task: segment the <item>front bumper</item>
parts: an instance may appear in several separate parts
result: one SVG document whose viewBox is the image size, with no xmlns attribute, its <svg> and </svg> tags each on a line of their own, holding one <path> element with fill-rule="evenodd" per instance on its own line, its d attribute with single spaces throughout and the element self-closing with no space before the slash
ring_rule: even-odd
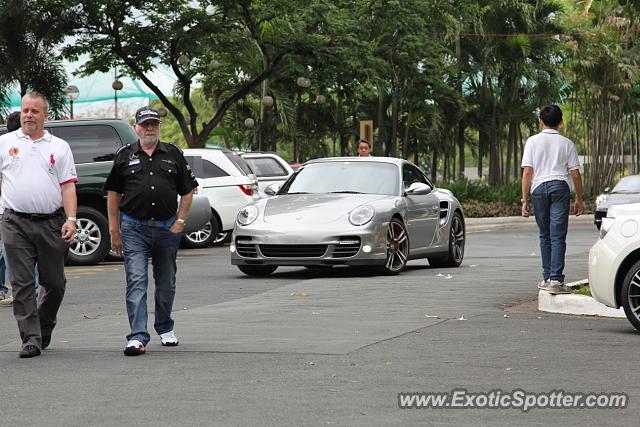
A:
<svg viewBox="0 0 640 427">
<path fill-rule="evenodd" d="M 320 266 L 343 265 L 385 265 L 387 256 L 386 237 L 388 223 L 373 223 L 362 227 L 334 227 L 324 224 L 313 229 L 308 226 L 288 227 L 286 231 L 275 230 L 266 223 L 259 226 L 235 227 L 230 248 L 232 265 L 261 265 L 300 266 L 315 265 Z"/>
<path fill-rule="evenodd" d="M 599 229 L 602 222 L 602 218 L 607 216 L 607 210 L 605 209 L 603 210 L 596 210 L 594 213 L 594 223 Z"/>
<path fill-rule="evenodd" d="M 596 300 L 609 307 L 618 308 L 619 306 L 616 301 L 615 288 L 615 280 L 618 268 L 620 263 L 618 258 L 619 250 L 611 247 L 606 238 L 600 239 L 592 246 L 589 253 L 588 272 L 588 277 L 591 294 Z"/>
</svg>

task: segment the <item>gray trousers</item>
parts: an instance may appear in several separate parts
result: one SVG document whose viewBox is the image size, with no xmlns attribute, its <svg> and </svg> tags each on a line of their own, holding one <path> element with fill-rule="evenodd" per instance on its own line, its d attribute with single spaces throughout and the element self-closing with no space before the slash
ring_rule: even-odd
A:
<svg viewBox="0 0 640 427">
<path fill-rule="evenodd" d="M 64 265 L 69 246 L 61 237 L 61 228 L 65 221 L 64 215 L 41 221 L 36 221 L 16 215 L 8 210 L 4 212 L 2 225 L 6 260 L 10 266 L 12 278 L 11 282 L 14 300 L 13 310 L 18 326 L 23 348 L 27 345 L 33 345 L 41 349 L 41 336 L 50 336 L 56 324 L 57 314 L 65 292 L 66 282 L 64 271 Z M 37 261 L 41 286 L 39 302 L 36 299 L 34 269 Z"/>
</svg>

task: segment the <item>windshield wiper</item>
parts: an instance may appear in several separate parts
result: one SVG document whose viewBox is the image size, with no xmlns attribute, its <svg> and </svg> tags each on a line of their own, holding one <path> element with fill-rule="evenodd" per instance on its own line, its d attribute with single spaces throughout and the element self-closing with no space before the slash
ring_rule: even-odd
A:
<svg viewBox="0 0 640 427">
<path fill-rule="evenodd" d="M 333 194 L 364 194 L 364 193 L 356 191 L 334 191 L 330 193 Z"/>
</svg>

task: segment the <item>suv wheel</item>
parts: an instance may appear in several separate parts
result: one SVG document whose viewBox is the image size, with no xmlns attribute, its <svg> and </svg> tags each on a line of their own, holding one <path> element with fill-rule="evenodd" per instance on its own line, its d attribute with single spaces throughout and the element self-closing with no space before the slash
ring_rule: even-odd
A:
<svg viewBox="0 0 640 427">
<path fill-rule="evenodd" d="M 71 242 L 69 252 L 68 263 L 72 265 L 94 265 L 104 260 L 109 250 L 109 245 L 108 222 L 106 217 L 99 211 L 90 207 L 83 206 L 79 206 L 77 210 L 77 234 L 75 239 Z"/>
<path fill-rule="evenodd" d="M 202 228 L 194 232 L 186 234 L 182 237 L 181 247 L 185 248 L 203 248 L 207 247 L 215 241 L 218 234 L 219 226 L 215 215 L 213 215 L 210 221 L 205 224 Z"/>
</svg>

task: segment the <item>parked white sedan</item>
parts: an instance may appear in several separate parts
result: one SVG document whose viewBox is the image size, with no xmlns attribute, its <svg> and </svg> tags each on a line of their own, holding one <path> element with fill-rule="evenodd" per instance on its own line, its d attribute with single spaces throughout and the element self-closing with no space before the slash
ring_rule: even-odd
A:
<svg viewBox="0 0 640 427">
<path fill-rule="evenodd" d="M 636 329 L 640 330 L 640 203 L 622 205 L 615 205 L 609 208 L 606 217 L 602 218 L 600 230 L 600 238 L 592 247 L 589 254 L 589 283 L 592 295 L 598 301 L 610 307 L 616 308 L 623 307 L 627 318 Z"/>
<path fill-rule="evenodd" d="M 208 149 L 186 149 L 182 152 L 193 171 L 199 184 L 198 194 L 208 197 L 213 215 L 210 222 L 201 229 L 185 235 L 182 246 L 192 248 L 203 247 L 213 244 L 221 244 L 227 238 L 234 226 L 236 217 L 241 208 L 258 198 L 257 182 L 249 167 L 241 157 L 229 150 L 225 149 L 206 148 Z"/>
</svg>

